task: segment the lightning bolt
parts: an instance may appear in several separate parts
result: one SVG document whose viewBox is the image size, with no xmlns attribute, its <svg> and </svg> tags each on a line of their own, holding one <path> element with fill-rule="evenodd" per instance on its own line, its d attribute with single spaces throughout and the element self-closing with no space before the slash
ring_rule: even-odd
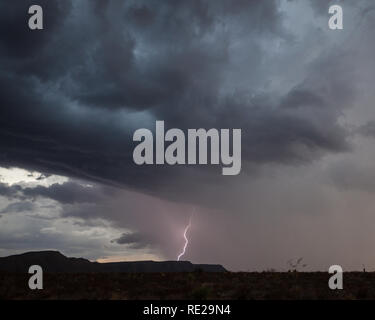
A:
<svg viewBox="0 0 375 320">
<path fill-rule="evenodd" d="M 187 233 L 191 226 L 191 222 L 193 214 L 193 212 L 190 217 L 189 222 L 184 231 L 183 237 L 184 235 L 185 243 L 183 249 L 179 255 L 178 254 L 177 261 L 180 261 L 180 258 L 185 254 L 186 250 L 187 247 L 189 243 L 189 239 L 187 237 Z"/>
</svg>

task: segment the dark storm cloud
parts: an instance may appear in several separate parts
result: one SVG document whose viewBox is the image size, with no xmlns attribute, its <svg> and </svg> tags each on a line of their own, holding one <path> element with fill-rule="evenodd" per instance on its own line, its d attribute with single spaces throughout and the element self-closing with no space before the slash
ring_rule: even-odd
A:
<svg viewBox="0 0 375 320">
<path fill-rule="evenodd" d="M 118 244 L 125 245 L 123 244 L 130 246 L 131 248 L 138 249 L 147 247 L 155 243 L 155 239 L 152 239 L 148 237 L 143 234 L 137 233 L 123 233 L 119 238 L 112 240 L 112 243 L 116 243 Z"/>
<path fill-rule="evenodd" d="M 84 186 L 79 184 L 75 182 L 68 182 L 61 184 L 54 184 L 48 187 L 41 186 L 37 186 L 33 188 L 24 188 L 22 192 L 24 196 L 33 198 L 38 197 L 43 197 L 51 199 L 59 202 L 63 204 L 86 203 L 90 203 L 98 201 L 102 198 L 109 195 L 113 195 L 115 193 L 108 188 L 101 187 L 97 186 Z"/>
<path fill-rule="evenodd" d="M 327 13 L 330 6 L 335 5 L 339 5 L 347 9 L 350 6 L 358 7 L 362 5 L 362 4 L 369 5 L 371 2 L 367 0 L 361 1 L 342 0 L 338 1 L 334 0 L 310 0 L 310 3 L 313 9 L 319 14 L 325 14 Z M 293 1 L 297 1 L 295 0 L 290 0 Z"/>
<path fill-rule="evenodd" d="M 4 183 L 0 183 L 0 195 L 11 199 L 12 198 L 18 195 L 22 189 L 22 187 L 17 185 L 15 185 L 9 186 L 9 185 Z"/>
<path fill-rule="evenodd" d="M 116 190 L 110 187 L 98 185 L 84 185 L 75 181 L 69 181 L 61 184 L 53 184 L 47 187 L 39 185 L 32 187 L 25 187 L 16 184 L 11 186 L 6 184 L 0 183 L 0 195 L 12 199 L 29 199 L 34 202 L 38 198 L 47 198 L 59 202 L 60 204 L 95 203 L 99 203 L 106 199 L 116 194 Z M 13 205 L 26 205 L 31 202 L 19 202 Z"/>
<path fill-rule="evenodd" d="M 35 1 L 29 0 L 24 0 L 11 3 L 1 2 L 0 8 L 4 13 L 0 22 L 0 49 L 2 53 L 1 60 L 16 61 L 27 63 L 39 54 L 54 38 L 44 30 L 38 33 L 30 33 L 27 22 L 25 23 L 28 11 L 30 6 L 35 4 Z M 57 32 L 61 28 L 65 18 L 68 15 L 71 8 L 71 0 L 59 1 L 38 0 L 38 5 L 42 6 L 45 10 L 44 22 L 48 25 L 51 32 Z"/>
<path fill-rule="evenodd" d="M 263 47 L 262 41 L 294 41 L 282 25 L 283 17 L 278 7 L 278 1 L 166 1 L 160 2 L 136 1 L 49 1 L 41 2 L 46 16 L 44 31 L 28 31 L 25 11 L 30 2 L 24 1 L 3 3 L 1 13 L 7 18 L 0 22 L 0 29 L 7 34 L 0 38 L 0 61 L 3 67 L 0 73 L 0 164 L 88 179 L 171 197 L 180 191 L 167 187 L 183 177 L 187 188 L 192 184 L 210 180 L 214 183 L 217 178 L 210 178 L 199 168 L 187 171 L 180 168 L 153 167 L 136 167 L 132 159 L 132 131 L 150 124 L 150 117 L 167 121 L 167 127 L 190 128 L 241 128 L 243 132 L 243 161 L 258 164 L 271 162 L 292 164 L 311 161 L 326 152 L 339 152 L 347 149 L 345 130 L 336 123 L 342 108 L 333 98 L 338 92 L 350 92 L 345 84 L 332 76 L 333 71 L 340 72 L 340 64 L 347 61 L 342 57 L 332 67 L 331 62 L 338 57 L 329 55 L 318 60 L 300 84 L 279 96 L 270 92 L 264 93 L 252 85 L 262 73 L 260 69 L 269 50 Z M 56 185 L 56 190 L 40 188 L 39 193 L 52 198 L 57 191 L 60 200 L 73 201 L 72 195 L 64 194 Z M 246 58 L 241 58 L 237 45 L 245 43 Z M 233 74 L 233 70 L 249 70 L 241 77 Z M 319 65 L 330 66 L 326 71 L 319 72 Z M 251 84 L 237 90 L 246 80 Z M 312 83 L 325 83 L 325 89 Z M 83 197 L 89 202 L 91 196 L 84 193 Z"/>
<path fill-rule="evenodd" d="M 27 201 L 23 201 L 21 202 L 17 202 L 9 204 L 9 205 L 0 211 L 0 213 L 10 213 L 15 212 L 32 211 L 34 208 L 34 204 L 31 202 Z"/>
</svg>

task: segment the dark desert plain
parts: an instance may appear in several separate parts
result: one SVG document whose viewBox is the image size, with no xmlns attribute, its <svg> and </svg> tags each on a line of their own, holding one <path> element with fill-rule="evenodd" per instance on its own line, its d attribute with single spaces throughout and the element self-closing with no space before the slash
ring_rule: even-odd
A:
<svg viewBox="0 0 375 320">
<path fill-rule="evenodd" d="M 0 272 L 0 300 L 7 300 L 192 300 L 244 300 L 344 300 L 375 299 L 375 273 L 349 272 L 344 274 L 344 290 L 330 290 L 327 284 L 329 276 L 326 272 L 235 272 L 215 273 L 195 271 L 196 272 L 148 273 L 75 273 L 71 274 L 59 273 L 44 274 L 44 290 L 31 291 L 27 286 L 29 274 Z"/>
<path fill-rule="evenodd" d="M 41 252 L 32 252 L 0 258 L 0 300 L 281 300 L 352 300 L 375 299 L 375 272 L 344 272 L 343 278 L 344 284 L 342 290 L 330 290 L 328 284 L 328 280 L 332 275 L 326 272 L 300 272 L 297 265 L 293 265 L 288 272 L 265 271 L 261 272 L 230 272 L 220 265 L 209 265 L 193 264 L 187 261 L 165 261 L 161 262 L 145 261 L 106 263 L 91 262 L 82 258 L 69 258 L 56 251 L 45 251 Z M 30 290 L 28 283 L 31 276 L 28 272 L 30 264 L 37 264 L 43 266 L 43 290 Z"/>
</svg>

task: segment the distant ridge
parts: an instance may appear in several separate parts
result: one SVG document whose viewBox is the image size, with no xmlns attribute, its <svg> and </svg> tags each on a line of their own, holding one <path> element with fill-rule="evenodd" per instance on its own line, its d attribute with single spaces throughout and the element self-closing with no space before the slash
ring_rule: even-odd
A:
<svg viewBox="0 0 375 320">
<path fill-rule="evenodd" d="M 216 264 L 193 264 L 188 261 L 161 261 L 163 262 L 147 261 L 121 262 L 107 263 L 92 262 L 82 258 L 69 258 L 57 251 L 41 251 L 39 252 L 31 252 L 5 257 L 0 257 L 0 271 L 6 272 L 27 273 L 30 265 L 40 265 L 44 272 L 57 273 L 72 273 L 111 272 L 115 273 L 130 272 L 192 272 L 200 270 L 206 272 L 223 272 L 227 271 L 223 266 Z"/>
</svg>

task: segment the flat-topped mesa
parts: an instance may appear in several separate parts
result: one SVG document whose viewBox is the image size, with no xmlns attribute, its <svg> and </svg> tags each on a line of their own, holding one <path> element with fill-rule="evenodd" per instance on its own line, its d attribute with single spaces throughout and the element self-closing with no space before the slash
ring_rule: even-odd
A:
<svg viewBox="0 0 375 320">
<path fill-rule="evenodd" d="M 29 252 L 22 254 L 5 257 L 0 258 L 0 271 L 6 272 L 27 273 L 30 266 L 35 265 L 41 266 L 44 272 L 57 273 L 89 273 L 93 272 L 97 273 L 106 272 L 122 273 L 151 272 L 192 272 L 200 270 L 204 272 L 223 272 L 227 271 L 223 266 L 214 264 L 193 264 L 188 261 L 144 261 L 122 262 L 100 263 L 94 262 L 81 258 L 69 258 L 57 251 L 42 251 L 40 252 Z"/>
</svg>

